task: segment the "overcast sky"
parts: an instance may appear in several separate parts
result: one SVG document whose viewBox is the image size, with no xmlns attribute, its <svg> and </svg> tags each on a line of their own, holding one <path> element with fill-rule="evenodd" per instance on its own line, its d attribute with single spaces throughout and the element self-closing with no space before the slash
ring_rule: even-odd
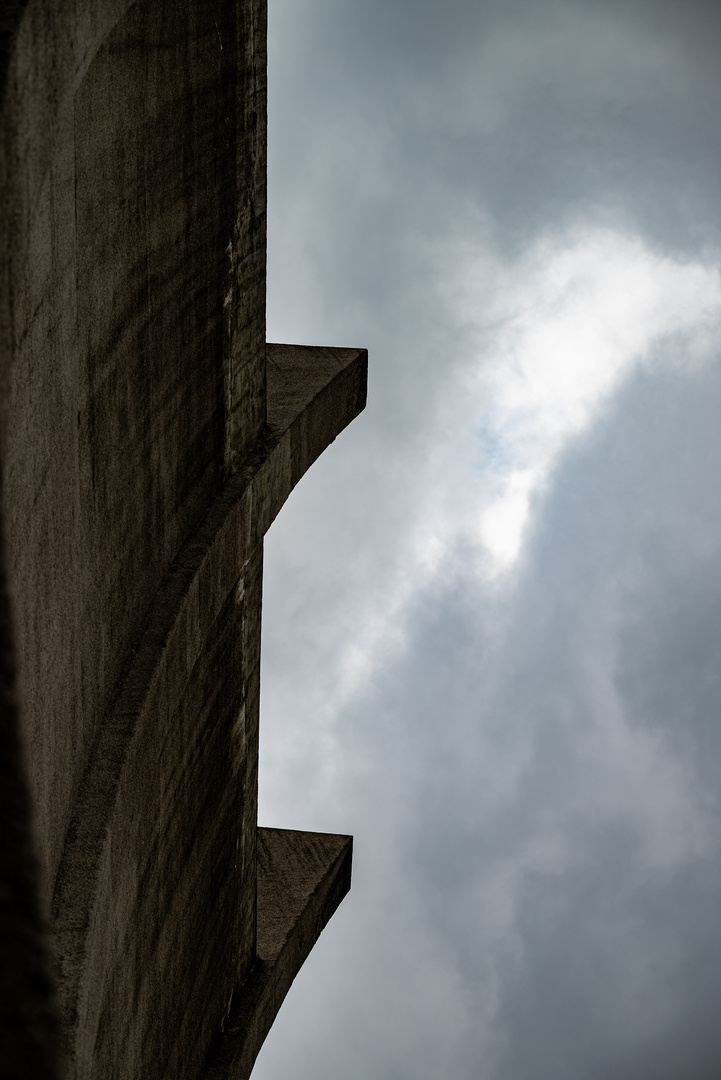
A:
<svg viewBox="0 0 721 1080">
<path fill-rule="evenodd" d="M 256 1080 L 713 1080 L 721 1076 L 721 663 L 721 3 L 659 0 L 270 0 L 268 340 L 368 347 L 370 380 L 368 408 L 303 479 L 266 539 L 261 744 L 261 824 L 355 834 L 354 886 L 299 975 L 256 1065 Z"/>
</svg>

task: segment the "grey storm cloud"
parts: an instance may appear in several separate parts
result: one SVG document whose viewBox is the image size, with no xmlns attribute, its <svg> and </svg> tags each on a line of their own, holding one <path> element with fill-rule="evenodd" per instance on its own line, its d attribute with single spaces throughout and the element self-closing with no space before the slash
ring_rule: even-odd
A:
<svg viewBox="0 0 721 1080">
<path fill-rule="evenodd" d="M 721 11 L 715 3 L 525 2 L 274 0 L 270 13 L 269 339 L 363 345 L 371 352 L 369 408 L 306 477 L 266 541 L 260 791 L 262 822 L 355 833 L 354 888 L 310 957 L 257 1063 L 258 1080 L 416 1078 L 706 1080 L 721 1076 L 721 1043 L 714 1011 L 719 996 L 721 609 L 721 462 L 720 91 Z"/>
</svg>

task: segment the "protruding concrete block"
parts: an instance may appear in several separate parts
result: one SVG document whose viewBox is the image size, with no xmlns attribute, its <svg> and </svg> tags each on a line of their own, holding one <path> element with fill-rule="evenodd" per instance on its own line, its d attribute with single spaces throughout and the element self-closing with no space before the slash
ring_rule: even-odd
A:
<svg viewBox="0 0 721 1080">
<path fill-rule="evenodd" d="M 260 828 L 258 832 L 258 878 L 257 957 L 255 965 L 247 979 L 235 993 L 224 1032 L 202 1080 L 247 1080 L 262 1045 L 293 981 L 323 929 L 350 888 L 352 852 L 352 836 Z"/>
</svg>

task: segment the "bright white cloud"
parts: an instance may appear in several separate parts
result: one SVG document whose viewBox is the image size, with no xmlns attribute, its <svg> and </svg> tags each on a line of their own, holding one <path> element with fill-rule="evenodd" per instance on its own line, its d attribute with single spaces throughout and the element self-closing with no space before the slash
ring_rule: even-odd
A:
<svg viewBox="0 0 721 1080">
<path fill-rule="evenodd" d="M 499 268 L 494 296 L 488 294 L 488 266 L 485 258 L 479 271 L 467 263 L 461 289 L 461 315 L 471 326 L 476 322 L 479 353 L 479 401 L 485 405 L 480 421 L 484 451 L 485 497 L 479 510 L 480 536 L 496 571 L 509 568 L 518 557 L 534 500 L 541 494 L 564 447 L 591 425 L 610 398 L 638 365 L 668 362 L 669 351 L 657 347 L 670 338 L 686 339 L 674 354 L 680 363 L 702 356 L 710 325 L 717 327 L 721 314 L 721 281 L 717 268 L 696 263 L 679 263 L 651 252 L 640 240 L 609 232 L 581 232 L 563 240 L 545 240 L 535 245 L 516 265 Z M 481 276 L 485 287 L 480 295 L 473 296 L 474 284 Z M 491 334 L 484 328 L 491 322 L 499 328 Z"/>
<path fill-rule="evenodd" d="M 435 410 L 426 412 L 428 450 L 424 458 L 395 446 L 394 480 L 385 491 L 387 463 L 382 453 L 364 482 L 376 491 L 369 532 L 368 514 L 354 526 L 374 555 L 373 573 L 360 573 L 336 556 L 332 530 L 307 532 L 310 524 L 329 515 L 322 500 L 332 502 L 331 522 L 359 512 L 348 476 L 358 475 L 359 461 L 341 458 L 338 446 L 303 482 L 303 491 L 319 501 L 315 512 L 295 521 L 289 504 L 269 539 L 269 559 L 282 581 L 283 623 L 292 639 L 293 620 L 321 603 L 326 616 L 312 627 L 305 616 L 302 624 L 303 648 L 311 650 L 316 662 L 292 683 L 267 671 L 264 714 L 284 716 L 284 739 L 273 745 L 271 774 L 282 777 L 284 760 L 301 757 L 304 769 L 326 767 L 329 784 L 336 760 L 337 718 L 379 669 L 405 648 L 407 618 L 416 598 L 439 576 L 450 572 L 459 549 L 484 586 L 505 584 L 517 564 L 565 448 L 594 425 L 613 396 L 640 365 L 701 363 L 721 314 L 721 284 L 716 267 L 662 258 L 638 240 L 613 232 L 578 229 L 574 234 L 538 241 L 512 263 L 486 247 L 448 247 L 441 257 L 426 250 L 427 259 L 436 261 L 446 312 L 464 352 L 439 385 Z M 306 702 L 302 723 L 292 724 L 299 698 Z M 325 782 L 315 784 L 321 803 L 328 801 Z M 302 576 L 293 570 L 302 552 Z M 270 576 L 267 588 L 272 599 L 275 577 Z M 660 347 L 676 340 L 677 348 Z"/>
</svg>

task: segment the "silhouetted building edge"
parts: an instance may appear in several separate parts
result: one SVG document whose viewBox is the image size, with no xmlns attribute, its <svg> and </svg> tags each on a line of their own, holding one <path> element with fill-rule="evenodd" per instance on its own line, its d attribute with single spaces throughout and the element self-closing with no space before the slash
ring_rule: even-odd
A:
<svg viewBox="0 0 721 1080">
<path fill-rule="evenodd" d="M 351 838 L 257 828 L 257 760 L 263 536 L 296 481 L 366 403 L 366 351 L 265 344 L 266 144 L 266 14 L 264 1 L 78 0 L 7 5 L 0 20 L 2 237 L 0 454 L 5 575 L 0 587 L 0 813 L 7 842 L 0 866 L 0 1032 L 4 1041 L 0 1077 L 55 1075 L 58 1023 L 68 1078 L 159 1078 L 246 1077 L 280 1004 L 308 951 L 350 885 Z M 54 977 L 56 1012 L 43 936 L 46 923 Z"/>
</svg>

